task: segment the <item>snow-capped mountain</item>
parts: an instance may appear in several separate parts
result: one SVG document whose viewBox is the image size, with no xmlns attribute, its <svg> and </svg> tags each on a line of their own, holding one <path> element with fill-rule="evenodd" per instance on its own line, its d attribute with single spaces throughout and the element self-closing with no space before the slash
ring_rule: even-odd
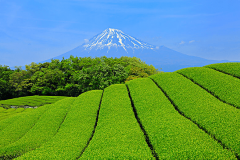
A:
<svg viewBox="0 0 240 160">
<path fill-rule="evenodd" d="M 118 29 L 108 28 L 99 34 L 90 39 L 88 42 L 83 44 L 68 52 L 53 58 L 53 59 L 57 59 L 62 60 L 63 56 L 66 60 L 71 55 L 79 57 L 91 57 L 93 58 L 98 57 L 105 56 L 109 58 L 111 57 L 115 58 L 115 57 L 119 58 L 123 56 L 134 57 L 139 58 L 147 64 L 152 65 L 156 68 L 165 72 L 172 72 L 178 70 L 182 68 L 191 67 L 199 67 L 210 64 L 214 63 L 229 62 L 227 61 L 223 61 L 209 60 L 202 58 L 183 54 L 163 46 L 158 47 L 144 42 L 126 34 Z M 50 59 L 42 62 L 40 63 L 48 62 L 52 61 Z"/>
<path fill-rule="evenodd" d="M 154 49 L 154 46 L 142 41 L 132 37 L 124 33 L 120 30 L 116 29 L 108 28 L 101 33 L 95 36 L 91 39 L 90 39 L 88 43 L 83 45 L 83 46 L 87 51 L 96 50 L 103 50 L 101 49 L 107 48 L 108 50 L 109 51 L 112 47 L 125 49 L 124 50 L 128 53 L 130 51 L 134 51 L 134 49 Z"/>
</svg>

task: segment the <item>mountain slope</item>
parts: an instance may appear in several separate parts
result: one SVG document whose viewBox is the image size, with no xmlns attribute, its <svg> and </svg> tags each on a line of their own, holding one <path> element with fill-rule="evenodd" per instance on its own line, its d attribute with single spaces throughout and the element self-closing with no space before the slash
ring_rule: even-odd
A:
<svg viewBox="0 0 240 160">
<path fill-rule="evenodd" d="M 90 39 L 88 43 L 85 43 L 68 52 L 53 58 L 54 59 L 62 59 L 62 57 L 67 58 L 71 55 L 79 57 L 99 57 L 104 56 L 108 57 L 119 58 L 123 56 L 134 57 L 140 58 L 141 60 L 146 62 L 146 64 L 152 64 L 154 67 L 159 69 L 162 68 L 162 71 L 171 72 L 182 68 L 191 67 L 199 67 L 210 64 L 214 63 L 225 62 L 229 61 L 223 61 L 209 60 L 199 57 L 186 55 L 175 51 L 164 46 L 160 46 L 160 47 L 152 45 L 137 39 L 124 33 L 121 30 L 109 28 L 97 35 Z M 50 60 L 42 61 L 41 63 L 51 61 Z"/>
</svg>

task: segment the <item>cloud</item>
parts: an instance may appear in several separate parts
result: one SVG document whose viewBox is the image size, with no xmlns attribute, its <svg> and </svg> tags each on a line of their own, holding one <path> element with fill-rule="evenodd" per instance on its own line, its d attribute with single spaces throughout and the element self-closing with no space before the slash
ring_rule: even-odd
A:
<svg viewBox="0 0 240 160">
<path fill-rule="evenodd" d="M 159 49 L 159 46 L 156 46 L 156 49 Z"/>
<path fill-rule="evenodd" d="M 84 39 L 84 42 L 87 43 L 90 41 L 88 39 Z"/>
<path fill-rule="evenodd" d="M 185 43 L 186 42 L 182 41 L 179 43 L 180 45 L 185 44 Z"/>
<path fill-rule="evenodd" d="M 195 42 L 195 40 L 191 40 L 191 41 L 188 42 L 191 43 Z"/>
</svg>

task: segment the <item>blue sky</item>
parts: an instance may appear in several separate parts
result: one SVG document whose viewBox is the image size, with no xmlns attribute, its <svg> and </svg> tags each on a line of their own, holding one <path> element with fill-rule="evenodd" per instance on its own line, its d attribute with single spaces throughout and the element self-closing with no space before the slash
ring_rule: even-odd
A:
<svg viewBox="0 0 240 160">
<path fill-rule="evenodd" d="M 240 61 L 240 0 L 154 0 L 91 0 L 0 0 L 0 64 L 11 66 L 23 66 L 32 62 L 39 62 L 62 54 L 82 44 L 85 39 L 89 39 L 108 28 L 114 28 L 122 30 L 125 33 L 151 44 L 159 46 L 163 45 L 172 49 L 188 55 L 192 55 L 208 59 Z"/>
</svg>

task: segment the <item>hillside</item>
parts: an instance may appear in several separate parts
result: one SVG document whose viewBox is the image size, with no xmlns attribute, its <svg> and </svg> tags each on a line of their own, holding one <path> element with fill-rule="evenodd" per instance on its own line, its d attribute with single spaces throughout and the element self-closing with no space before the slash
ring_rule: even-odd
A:
<svg viewBox="0 0 240 160">
<path fill-rule="evenodd" d="M 71 55 L 81 57 L 91 56 L 92 58 L 97 57 L 105 56 L 109 58 L 113 57 L 114 59 L 115 57 L 119 58 L 123 56 L 132 57 L 138 57 L 147 64 L 152 65 L 157 69 L 166 72 L 172 72 L 183 68 L 190 67 L 201 67 L 208 64 L 218 63 L 225 62 L 230 62 L 227 60 L 211 60 L 195 56 L 192 56 L 181 53 L 162 45 L 163 46 L 158 46 L 150 44 L 134 37 L 125 33 L 118 29 L 108 28 L 91 38 L 88 42 L 84 43 L 69 51 L 53 58 L 53 59 L 57 59 L 61 60 L 63 57 L 68 59 Z M 41 62 L 41 63 L 48 62 L 52 61 L 49 59 Z"/>
<path fill-rule="evenodd" d="M 105 56 L 109 58 L 113 57 L 114 59 L 115 57 L 119 58 L 123 56 L 132 57 L 138 57 L 147 64 L 152 65 L 157 69 L 166 72 L 172 72 L 183 68 L 190 67 L 201 67 L 208 64 L 216 63 L 229 62 L 228 60 L 211 60 L 195 56 L 191 56 L 183 53 L 178 52 L 163 45 L 161 46 L 157 46 L 143 41 L 137 38 L 127 34 L 118 29 L 108 28 L 102 32 L 92 37 L 88 42 L 84 43 L 69 51 L 53 58 L 53 59 L 57 59 L 61 60 L 63 57 L 68 59 L 71 55 L 81 57 L 91 56 L 92 58 L 97 57 Z M 48 62 L 52 61 L 49 59 L 41 62 L 41 63 Z"/>
<path fill-rule="evenodd" d="M 41 96 L 36 95 L 32 96 L 29 96 L 21 97 L 5 100 L 0 100 L 0 107 L 9 108 L 34 108 L 34 107 L 36 108 L 43 105 L 47 104 L 51 104 L 56 102 L 64 98 L 66 98 L 66 96 Z"/>
<path fill-rule="evenodd" d="M 23 112 L 11 117 L 0 120 L 0 159 L 60 159 L 240 159 L 240 80 L 238 76 L 240 69 L 240 63 L 221 63 L 199 67 L 194 67 L 182 69 L 175 72 L 158 73 L 145 78 L 140 78 L 128 81 L 124 84 L 113 84 L 102 90 L 92 90 L 81 94 L 77 97 L 71 97 L 60 100 L 55 103 L 45 105 L 27 112 Z M 6 111 L 0 108 L 0 113 Z"/>
</svg>

